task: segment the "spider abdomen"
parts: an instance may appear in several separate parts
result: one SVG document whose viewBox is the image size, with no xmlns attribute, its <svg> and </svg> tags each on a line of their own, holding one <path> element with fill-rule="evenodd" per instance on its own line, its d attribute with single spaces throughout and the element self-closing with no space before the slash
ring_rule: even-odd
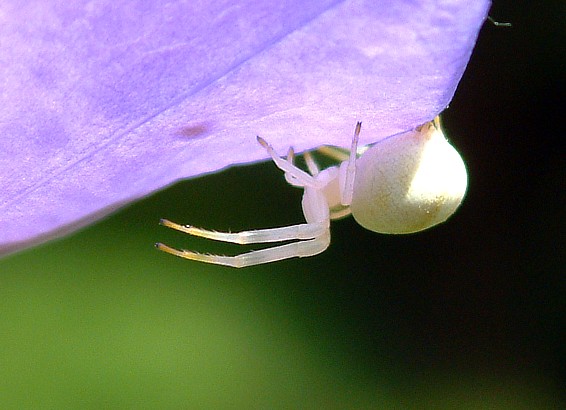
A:
<svg viewBox="0 0 566 410">
<path fill-rule="evenodd" d="M 398 234 L 414 233 L 431 227 L 444 221 L 455 212 L 462 201 L 467 187 L 467 174 L 465 165 L 460 155 L 444 136 L 441 130 L 432 123 L 427 123 L 413 131 L 393 137 L 378 143 L 363 154 L 357 161 L 351 211 L 356 221 L 365 228 L 379 233 Z"/>
</svg>

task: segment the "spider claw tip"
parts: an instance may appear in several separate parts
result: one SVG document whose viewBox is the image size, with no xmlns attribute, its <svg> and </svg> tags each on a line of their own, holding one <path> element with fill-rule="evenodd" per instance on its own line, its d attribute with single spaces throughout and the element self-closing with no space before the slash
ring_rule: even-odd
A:
<svg viewBox="0 0 566 410">
<path fill-rule="evenodd" d="M 268 145 L 267 142 L 262 138 L 259 136 L 255 137 L 257 138 L 258 143 L 264 147 L 265 149 Z"/>
</svg>

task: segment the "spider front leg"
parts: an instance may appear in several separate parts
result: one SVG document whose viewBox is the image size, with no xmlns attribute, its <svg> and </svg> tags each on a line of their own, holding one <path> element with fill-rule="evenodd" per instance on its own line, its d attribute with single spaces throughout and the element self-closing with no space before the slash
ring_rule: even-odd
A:
<svg viewBox="0 0 566 410">
<path fill-rule="evenodd" d="M 296 242 L 231 256 L 201 254 L 193 251 L 176 249 L 160 243 L 154 245 L 160 250 L 182 258 L 208 263 L 236 267 L 246 267 L 296 257 L 306 257 L 315 255 L 324 251 L 330 244 L 330 220 L 328 204 L 322 191 L 325 184 L 317 179 L 318 169 L 311 159 L 307 159 L 307 164 L 310 160 L 309 169 L 316 175 L 310 175 L 296 167 L 293 163 L 294 153 L 290 150 L 286 159 L 280 158 L 264 140 L 258 137 L 258 141 L 268 152 L 277 166 L 285 172 L 285 177 L 290 184 L 305 188 L 303 199 L 303 210 L 307 223 L 277 228 L 244 231 L 236 233 L 219 232 L 198 228 L 188 225 L 182 225 L 163 219 L 159 222 L 165 226 L 195 236 L 213 240 L 241 244 L 265 243 L 295 240 Z"/>
<path fill-rule="evenodd" d="M 299 240 L 312 239 L 323 235 L 327 227 L 321 223 L 310 223 L 300 224 L 283 227 L 244 231 L 234 233 L 213 231 L 195 227 L 190 225 L 181 225 L 165 219 L 161 219 L 160 224 L 167 227 L 186 233 L 193 236 L 219 241 L 244 245 L 247 244 L 261 243 L 280 242 L 290 240 Z"/>
<path fill-rule="evenodd" d="M 327 249 L 330 241 L 330 234 L 328 233 L 320 237 L 310 240 L 297 242 L 265 249 L 254 251 L 233 256 L 203 254 L 186 250 L 178 250 L 157 242 L 156 247 L 160 250 L 182 258 L 201 262 L 238 268 L 251 266 L 278 261 L 295 257 L 304 257 L 313 256 L 322 252 Z"/>
<path fill-rule="evenodd" d="M 162 218 L 161 224 L 176 230 L 196 236 L 219 241 L 243 244 L 278 242 L 289 240 L 298 240 L 297 242 L 245 253 L 234 256 L 212 255 L 199 253 L 183 249 L 179 250 L 160 243 L 156 243 L 157 249 L 186 259 L 208 263 L 234 267 L 246 267 L 296 257 L 306 257 L 315 255 L 322 252 L 329 246 L 330 240 L 329 224 L 324 222 L 300 224 L 285 227 L 245 231 L 234 233 L 216 232 L 185 225 L 180 225 Z"/>
</svg>

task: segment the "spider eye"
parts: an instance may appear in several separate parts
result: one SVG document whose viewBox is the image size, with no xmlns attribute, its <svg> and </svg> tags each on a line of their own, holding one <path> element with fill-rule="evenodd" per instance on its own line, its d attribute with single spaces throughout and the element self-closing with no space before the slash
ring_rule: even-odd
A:
<svg viewBox="0 0 566 410">
<path fill-rule="evenodd" d="M 357 171 L 351 208 L 354 217 L 358 223 L 367 229 L 381 233 L 402 234 L 418 232 L 443 222 L 456 211 L 463 199 L 467 188 L 467 174 L 465 164 L 457 151 L 446 139 L 442 131 L 431 122 L 419 127 L 414 131 L 385 140 L 369 149 L 357 162 Z"/>
</svg>

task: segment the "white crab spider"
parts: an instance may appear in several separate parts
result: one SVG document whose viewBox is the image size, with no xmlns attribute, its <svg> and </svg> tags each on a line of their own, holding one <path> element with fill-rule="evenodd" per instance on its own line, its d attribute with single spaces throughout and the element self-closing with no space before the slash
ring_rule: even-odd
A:
<svg viewBox="0 0 566 410">
<path fill-rule="evenodd" d="M 444 221 L 455 212 L 464 197 L 467 186 L 467 175 L 464 163 L 457 151 L 450 145 L 441 130 L 438 116 L 433 122 L 429 122 L 407 133 L 392 137 L 375 144 L 358 157 L 358 140 L 362 122 L 357 122 L 349 155 L 344 159 L 337 150 L 330 148 L 324 150 L 326 154 L 344 160 L 340 165 L 320 170 L 308 151 L 304 156 L 309 172 L 305 172 L 294 165 L 294 155 L 291 148 L 286 159 L 279 157 L 268 143 L 258 136 L 257 140 L 265 148 L 277 167 L 284 171 L 287 183 L 304 189 L 302 205 L 306 223 L 283 227 L 230 233 L 211 231 L 187 225 L 180 225 L 165 219 L 160 220 L 161 225 L 195 236 L 220 241 L 241 244 L 294 241 L 290 243 L 232 256 L 202 254 L 186 250 L 178 250 L 160 243 L 155 244 L 158 249 L 186 259 L 234 267 L 246 267 L 296 257 L 313 256 L 326 250 L 330 243 L 330 220 L 341 218 L 352 213 L 356 221 L 365 228 L 380 233 L 403 234 L 421 231 Z"/>
</svg>

